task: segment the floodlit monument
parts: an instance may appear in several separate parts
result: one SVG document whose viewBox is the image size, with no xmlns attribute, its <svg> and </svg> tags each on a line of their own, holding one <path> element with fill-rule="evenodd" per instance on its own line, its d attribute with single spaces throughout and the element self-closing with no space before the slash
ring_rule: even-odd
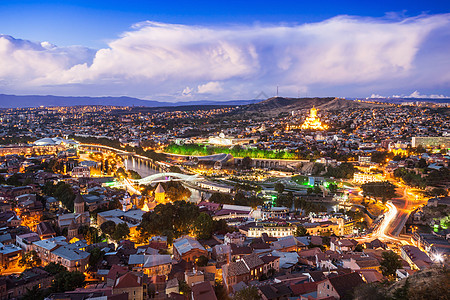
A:
<svg viewBox="0 0 450 300">
<path fill-rule="evenodd" d="M 310 116 L 308 116 L 304 122 L 301 127 L 301 129 L 316 130 L 324 130 L 328 128 L 329 127 L 325 124 L 322 124 L 319 117 L 317 115 L 317 109 L 313 106 L 310 111 Z"/>
</svg>

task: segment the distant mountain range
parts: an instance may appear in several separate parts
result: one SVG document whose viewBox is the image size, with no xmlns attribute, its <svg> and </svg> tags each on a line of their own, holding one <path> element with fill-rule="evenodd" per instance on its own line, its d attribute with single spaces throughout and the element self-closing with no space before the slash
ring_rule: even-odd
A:
<svg viewBox="0 0 450 300">
<path fill-rule="evenodd" d="M 311 108 L 314 105 L 319 109 L 330 110 L 357 107 L 372 107 L 382 105 L 372 103 L 349 100 L 331 97 L 298 98 L 273 97 L 266 100 L 240 100 L 220 101 L 204 100 L 180 102 L 163 102 L 151 100 L 146 100 L 130 97 L 93 97 L 71 96 L 35 95 L 14 95 L 0 94 L 0 108 L 18 108 L 47 106 L 77 106 L 94 105 L 117 106 L 133 106 L 153 108 L 163 107 L 196 106 L 235 106 L 240 105 L 244 111 L 253 112 L 268 112 L 271 114 Z M 450 98 L 441 99 L 419 98 L 380 98 L 376 99 L 363 99 L 366 101 L 371 101 L 393 103 L 416 102 L 450 103 Z"/>
<path fill-rule="evenodd" d="M 164 102 L 148 100 L 144 100 L 130 97 L 69 97 L 65 96 L 39 95 L 27 95 L 23 96 L 0 94 L 0 108 L 20 108 L 46 106 L 75 106 L 94 105 L 117 106 L 132 106 L 155 107 L 163 107 L 186 106 L 194 105 L 198 106 L 205 105 L 221 105 L 225 106 L 244 105 L 260 102 L 262 100 L 245 100 L 217 101 L 205 100 L 181 102 Z"/>
</svg>

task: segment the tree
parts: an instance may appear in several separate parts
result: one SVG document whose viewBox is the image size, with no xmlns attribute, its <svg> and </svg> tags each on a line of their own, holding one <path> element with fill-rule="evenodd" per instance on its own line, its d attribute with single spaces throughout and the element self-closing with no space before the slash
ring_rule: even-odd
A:
<svg viewBox="0 0 450 300">
<path fill-rule="evenodd" d="M 215 192 L 217 193 L 213 193 L 209 199 L 210 202 L 218 203 L 223 204 L 233 204 L 233 200 L 232 196 L 228 194 L 221 193 Z"/>
<path fill-rule="evenodd" d="M 284 184 L 277 182 L 274 187 L 275 191 L 277 191 L 278 194 L 284 193 L 282 192 L 286 189 L 285 188 Z"/>
<path fill-rule="evenodd" d="M 373 197 L 378 198 L 382 198 L 383 201 L 395 197 L 395 185 L 387 181 L 383 181 L 385 182 L 369 182 L 362 185 L 361 187 L 363 190 L 364 195 Z"/>
<path fill-rule="evenodd" d="M 402 267 L 401 259 L 400 259 L 399 255 L 395 253 L 392 251 L 386 251 L 382 253 L 382 259 L 380 263 L 380 268 L 384 276 L 394 276 L 396 272 L 396 270 Z"/>
<path fill-rule="evenodd" d="M 340 178 L 351 179 L 356 171 L 357 170 L 352 163 L 343 163 L 335 167 L 331 166 L 328 166 L 327 171 L 324 175 L 328 177 Z"/>
<path fill-rule="evenodd" d="M 330 183 L 328 187 L 329 190 L 331 190 L 329 191 L 333 193 L 337 191 L 338 189 L 338 187 L 336 183 Z"/>
<path fill-rule="evenodd" d="M 40 258 L 35 250 L 31 250 L 33 251 L 26 252 L 22 254 L 22 258 L 19 260 L 18 265 L 21 267 L 31 268 L 34 267 L 41 265 L 41 258 Z"/>
<path fill-rule="evenodd" d="M 200 214 L 195 221 L 195 231 L 197 238 L 202 239 L 209 239 L 211 236 L 214 229 L 214 223 L 212 219 L 208 214 L 204 213 L 200 213 Z"/>
<path fill-rule="evenodd" d="M 77 271 L 71 272 L 65 271 L 56 274 L 55 279 L 54 279 L 50 288 L 52 292 L 56 293 L 60 293 L 62 292 L 75 290 L 77 288 L 83 286 L 85 278 L 85 275 L 81 272 Z"/>
<path fill-rule="evenodd" d="M 53 275 L 66 271 L 67 271 L 66 267 L 62 266 L 64 265 L 53 263 L 55 262 L 52 262 L 48 264 L 44 267 L 44 270 L 48 272 Z"/>
<path fill-rule="evenodd" d="M 130 231 L 128 225 L 125 223 L 118 223 L 114 232 L 110 237 L 116 241 L 119 241 L 129 235 Z"/>
<path fill-rule="evenodd" d="M 199 209 L 194 203 L 183 201 L 177 201 L 173 203 L 161 204 L 157 205 L 153 211 L 145 213 L 142 218 L 142 223 L 137 227 L 141 234 L 145 236 L 156 235 L 166 235 L 170 233 L 172 237 L 177 238 L 183 235 L 187 235 L 195 231 L 195 222 L 200 213 L 199 214 Z"/>
<path fill-rule="evenodd" d="M 111 235 L 114 233 L 116 226 L 115 222 L 110 220 L 105 222 L 100 225 L 100 229 L 106 234 Z"/>
<path fill-rule="evenodd" d="M 105 253 L 99 248 L 97 247 L 93 248 L 92 248 L 91 252 L 90 250 L 89 265 L 92 266 L 96 266 L 98 262 L 102 260 L 104 256 Z"/>
<path fill-rule="evenodd" d="M 191 288 L 189 286 L 184 280 L 182 281 L 179 280 L 179 290 L 182 294 L 186 295 L 190 295 L 191 291 Z"/>
<path fill-rule="evenodd" d="M 233 300 L 257 300 L 261 299 L 261 297 L 256 286 L 251 286 L 241 290 L 234 295 Z"/>
<path fill-rule="evenodd" d="M 207 257 L 203 255 L 201 256 L 197 259 L 196 264 L 199 267 L 203 267 L 207 266 L 209 261 Z"/>
<path fill-rule="evenodd" d="M 294 233 L 294 236 L 301 237 L 301 236 L 305 236 L 309 235 L 306 228 L 304 226 L 300 225 L 299 225 Z"/>
<path fill-rule="evenodd" d="M 99 232 L 97 228 L 93 227 L 89 227 L 84 235 L 84 237 L 86 241 L 89 245 L 101 242 L 102 238 L 99 234 Z"/>
</svg>

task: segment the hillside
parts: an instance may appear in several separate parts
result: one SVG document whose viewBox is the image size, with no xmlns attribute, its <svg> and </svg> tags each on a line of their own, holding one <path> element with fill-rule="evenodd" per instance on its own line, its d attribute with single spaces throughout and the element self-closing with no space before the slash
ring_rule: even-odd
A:
<svg viewBox="0 0 450 300">
<path fill-rule="evenodd" d="M 443 299 L 450 299 L 450 272 L 448 268 L 434 267 L 433 268 L 416 272 L 409 277 L 396 282 L 376 283 L 362 285 L 355 289 L 353 299 L 358 300 L 371 300 L 404 299 L 417 300 L 421 299 L 426 300 Z"/>
<path fill-rule="evenodd" d="M 276 115 L 280 113 L 290 113 L 291 111 L 304 110 L 308 110 L 314 106 L 320 110 L 336 110 L 354 108 L 367 108 L 383 106 L 385 104 L 375 104 L 342 99 L 332 97 L 320 98 L 293 98 L 273 97 L 258 103 L 242 106 L 240 111 L 247 113 L 259 113 L 269 115 Z"/>
</svg>

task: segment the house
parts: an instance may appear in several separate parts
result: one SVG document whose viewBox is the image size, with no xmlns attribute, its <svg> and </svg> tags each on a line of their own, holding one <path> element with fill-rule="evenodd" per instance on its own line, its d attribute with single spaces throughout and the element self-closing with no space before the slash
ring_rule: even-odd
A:
<svg viewBox="0 0 450 300">
<path fill-rule="evenodd" d="M 144 276 L 139 276 L 133 273 L 129 272 L 121 276 L 116 280 L 112 289 L 112 295 L 127 293 L 128 295 L 128 300 L 140 300 L 147 299 L 147 284 Z"/>
<path fill-rule="evenodd" d="M 56 236 L 56 232 L 55 231 L 49 222 L 42 222 L 38 224 L 36 230 L 38 234 L 41 239 L 46 239 L 51 238 Z"/>
<path fill-rule="evenodd" d="M 129 272 L 128 268 L 124 266 L 114 265 L 113 264 L 111 268 L 108 272 L 106 276 L 106 280 L 107 286 L 114 286 L 116 279 L 117 279 L 123 275 L 124 275 Z"/>
<path fill-rule="evenodd" d="M 253 253 L 252 248 L 248 246 L 239 246 L 235 244 L 230 244 L 231 253 L 231 257 L 230 260 L 237 260 L 242 258 L 247 255 L 249 255 Z"/>
<path fill-rule="evenodd" d="M 167 276 L 171 272 L 172 266 L 172 260 L 170 255 L 163 255 L 158 254 L 154 255 L 130 255 L 129 259 L 128 264 L 133 267 L 133 270 L 142 270 L 146 274 L 150 276 L 163 275 Z"/>
<path fill-rule="evenodd" d="M 165 292 L 166 296 L 171 295 L 169 294 L 174 293 L 178 294 L 179 292 L 179 283 L 177 278 L 173 278 L 173 279 L 168 280 L 166 284 Z"/>
<path fill-rule="evenodd" d="M 49 287 L 54 279 L 54 276 L 47 272 L 41 267 L 34 267 L 24 271 L 19 275 L 11 275 L 4 277 L 4 281 L 5 285 L 3 291 L 1 284 L 2 280 L 0 278 L 0 299 L 18 299 L 20 298 L 35 286 L 42 287 Z"/>
<path fill-rule="evenodd" d="M 235 262 L 231 262 L 228 264 L 222 266 L 222 270 L 223 282 L 227 290 L 231 293 L 232 286 L 240 282 L 247 283 L 251 278 L 250 271 L 242 260 Z"/>
<path fill-rule="evenodd" d="M 344 300 L 348 299 L 352 299 L 352 292 L 354 288 L 364 283 L 364 282 L 358 273 L 352 272 L 354 273 L 345 274 L 327 278 L 323 281 L 319 282 L 317 288 L 317 298 L 329 297 L 331 296 L 338 300 L 340 299 Z"/>
<path fill-rule="evenodd" d="M 22 249 L 21 248 L 17 246 L 12 244 L 6 245 L 4 245 L 0 243 L 0 272 L 2 269 L 6 269 L 11 265 L 15 265 L 18 261 L 20 258 L 22 253 Z"/>
<path fill-rule="evenodd" d="M 379 271 L 380 267 L 380 264 L 378 260 L 374 258 L 365 256 L 359 256 L 361 257 L 353 256 L 355 257 L 351 257 L 348 259 L 343 259 L 343 267 L 351 269 L 352 271 L 361 270 L 373 269 L 374 270 Z"/>
<path fill-rule="evenodd" d="M 265 255 L 260 257 L 264 264 L 263 268 L 263 272 L 264 274 L 268 274 L 269 272 L 278 273 L 280 269 L 280 264 L 279 266 L 280 261 L 280 257 L 272 255 Z"/>
<path fill-rule="evenodd" d="M 216 261 L 218 265 L 229 263 L 230 259 L 231 250 L 231 246 L 229 245 L 220 244 L 213 247 L 212 252 L 212 259 L 213 257 Z"/>
<path fill-rule="evenodd" d="M 317 287 L 318 283 L 316 282 L 302 282 L 300 283 L 291 284 L 290 287 L 292 291 L 293 296 L 299 297 L 303 297 L 308 298 L 309 296 L 313 298 L 317 298 Z"/>
<path fill-rule="evenodd" d="M 8 211 L 4 212 L 0 212 L 0 227 L 9 227 L 14 228 L 20 225 L 22 223 L 21 222 L 20 218 L 16 216 L 15 212 L 11 211 Z"/>
<path fill-rule="evenodd" d="M 40 239 L 39 235 L 37 233 L 33 232 L 29 233 L 28 233 L 16 236 L 16 243 L 20 248 L 21 246 L 22 250 L 27 252 L 32 250 L 33 242 L 39 241 Z"/>
<path fill-rule="evenodd" d="M 292 236 L 286 236 L 288 237 L 283 237 L 278 239 L 277 241 L 273 242 L 271 247 L 272 249 L 284 252 L 288 252 L 297 251 L 300 249 L 302 249 L 306 248 L 306 245 L 305 245 Z"/>
<path fill-rule="evenodd" d="M 432 262 L 428 255 L 424 252 L 423 252 L 418 248 L 414 246 L 409 245 L 405 245 L 401 247 L 401 257 L 406 261 L 407 261 L 411 268 L 414 269 L 421 270 L 429 268 L 431 266 Z"/>
<path fill-rule="evenodd" d="M 241 259 L 249 270 L 250 271 L 251 279 L 258 279 L 263 273 L 264 275 L 263 265 L 264 267 L 264 261 L 260 258 L 259 258 L 257 254 L 250 254 L 252 255 L 245 256 Z"/>
<path fill-rule="evenodd" d="M 204 247 L 195 239 L 189 236 L 185 236 L 178 239 L 174 241 L 173 245 L 174 253 L 174 258 L 179 261 L 184 260 L 189 262 L 193 262 L 201 256 L 208 257 L 208 253 Z"/>
<path fill-rule="evenodd" d="M 191 288 L 191 296 L 192 300 L 217 300 L 214 290 L 209 281 L 204 281 L 206 282 L 201 282 L 193 285 Z"/>
<path fill-rule="evenodd" d="M 239 232 L 233 232 L 231 233 L 226 233 L 224 237 L 224 244 L 234 244 L 242 247 L 245 240 L 246 236 Z"/>
<path fill-rule="evenodd" d="M 332 251 L 336 251 L 340 253 L 344 253 L 348 252 L 353 251 L 358 243 L 354 240 L 348 239 L 341 239 L 339 240 L 335 240 L 330 243 L 330 248 Z"/>
<path fill-rule="evenodd" d="M 273 284 L 260 286 L 258 288 L 261 299 L 266 300 L 271 300 L 286 299 L 292 295 L 293 293 L 289 286 L 288 286 L 283 283 L 275 283 L 277 284 Z"/>
</svg>

